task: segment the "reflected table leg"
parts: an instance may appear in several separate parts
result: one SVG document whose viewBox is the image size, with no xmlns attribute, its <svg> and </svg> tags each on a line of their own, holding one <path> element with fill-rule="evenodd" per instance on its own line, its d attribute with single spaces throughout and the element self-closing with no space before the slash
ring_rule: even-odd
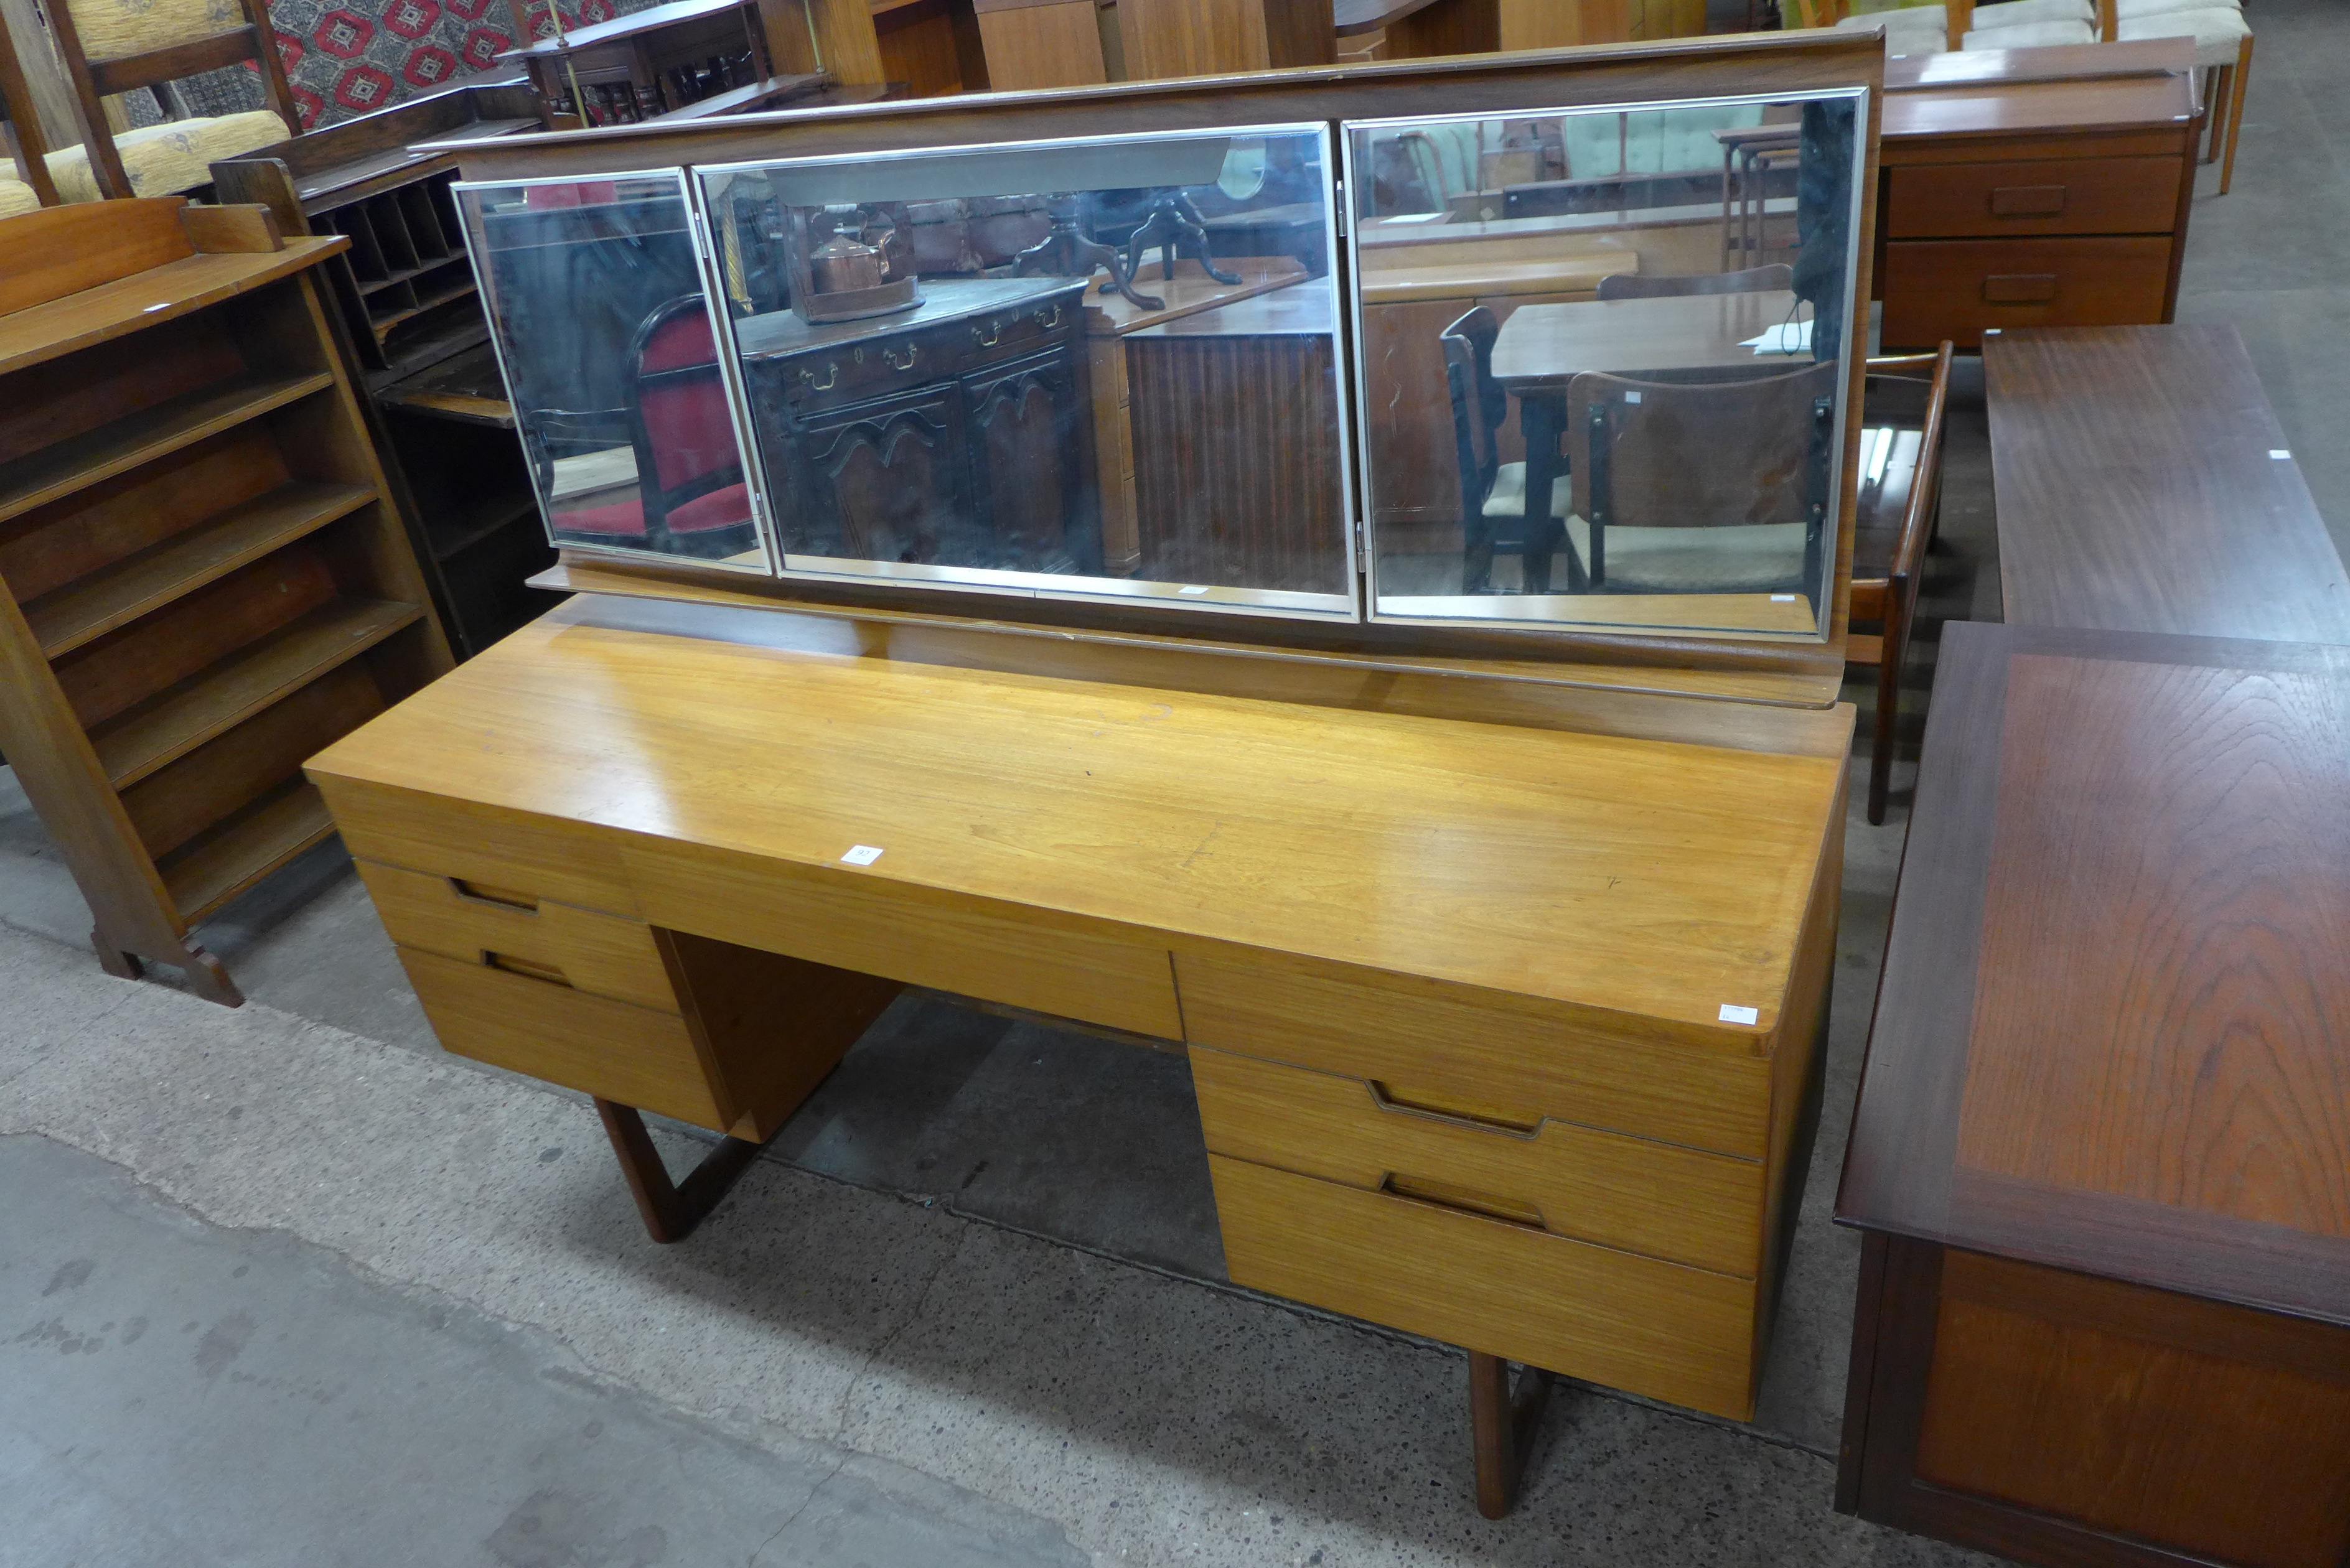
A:
<svg viewBox="0 0 2350 1568">
<path fill-rule="evenodd" d="M 1523 593 L 1549 594 L 1552 557 L 1563 535 L 1563 524 L 1552 507 L 1552 493 L 1562 466 L 1557 451 L 1565 412 L 1564 389 L 1528 390 L 1520 395 L 1521 422 L 1526 446 L 1526 480 L 1522 547 Z M 1570 552 L 1568 569 L 1570 592 L 1586 592 L 1581 566 Z"/>
</svg>

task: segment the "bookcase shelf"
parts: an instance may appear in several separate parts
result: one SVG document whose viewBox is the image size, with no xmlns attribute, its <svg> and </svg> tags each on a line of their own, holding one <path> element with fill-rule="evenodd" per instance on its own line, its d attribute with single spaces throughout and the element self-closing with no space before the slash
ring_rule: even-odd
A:
<svg viewBox="0 0 2350 1568">
<path fill-rule="evenodd" d="M 233 1006 L 242 1000 L 224 965 L 191 938 L 191 927 L 332 831 L 323 802 L 299 774 L 303 761 L 450 667 L 449 650 L 340 354 L 315 269 L 349 243 L 340 237 L 286 240 L 262 207 L 192 208 L 173 197 L 52 208 L 0 222 L 0 280 L 44 267 L 36 291 L 0 317 L 0 744 L 93 909 L 93 944 L 109 972 L 133 977 L 148 960 L 182 968 L 197 993 Z"/>
</svg>

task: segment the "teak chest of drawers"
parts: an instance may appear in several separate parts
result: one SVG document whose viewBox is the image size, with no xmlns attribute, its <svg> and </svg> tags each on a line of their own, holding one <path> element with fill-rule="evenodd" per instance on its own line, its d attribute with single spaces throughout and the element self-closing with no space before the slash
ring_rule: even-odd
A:
<svg viewBox="0 0 2350 1568">
<path fill-rule="evenodd" d="M 2193 184 L 2197 113 L 2187 41 L 2171 40 L 1909 57 L 1888 61 L 1882 125 L 1879 286 L 1885 348 L 1929 348 L 1944 339 L 1972 349 L 1986 329 L 2162 323 L 2173 316 Z"/>
<path fill-rule="evenodd" d="M 445 1047 L 596 1096 L 655 1234 L 681 1235 L 724 1182 L 705 1169 L 673 1192 L 633 1107 L 735 1135 L 718 1159 L 738 1162 L 795 1107 L 903 983 L 963 994 L 1189 1049 L 1233 1281 L 1471 1348 L 1484 1504 L 1503 1508 L 1512 1454 L 1508 1359 L 1733 1417 L 1749 1416 L 1810 1130 L 1839 885 L 1847 709 L 1786 711 L 1771 749 L 1735 749 L 1574 730 L 1575 693 L 1530 689 L 1506 724 L 1426 715 L 1394 673 L 1222 659 L 1217 680 L 1279 683 L 1288 701 L 1229 695 L 1188 668 L 1159 686 L 1086 678 L 1048 643 L 811 614 L 588 597 L 516 634 L 310 763 Z"/>
</svg>

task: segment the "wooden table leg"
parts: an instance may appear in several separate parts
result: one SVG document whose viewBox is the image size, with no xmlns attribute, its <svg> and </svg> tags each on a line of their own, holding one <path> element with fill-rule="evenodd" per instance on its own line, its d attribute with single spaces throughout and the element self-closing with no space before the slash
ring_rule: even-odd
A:
<svg viewBox="0 0 2350 1568">
<path fill-rule="evenodd" d="M 657 1242 L 671 1243 L 683 1240 L 718 1202 L 752 1161 L 760 1146 L 742 1139 L 727 1137 L 681 1183 L 673 1184 L 637 1109 L 598 1097 L 594 1101 L 650 1236 Z"/>
<path fill-rule="evenodd" d="M 1552 1374 L 1527 1366 L 1512 1386 L 1511 1363 L 1499 1356 L 1470 1351 L 1470 1395 L 1479 1512 L 1488 1519 L 1504 1518 L 1515 1500 L 1525 1463 L 1551 1392 Z"/>
<path fill-rule="evenodd" d="M 1520 398 L 1520 420 L 1526 450 L 1523 537 L 1522 552 L 1522 593 L 1539 595 L 1551 592 L 1552 558 L 1564 535 L 1564 523 L 1552 513 L 1551 492 L 1562 467 L 1557 450 L 1565 414 L 1565 390 L 1523 392 Z M 1568 564 L 1569 593 L 1589 591 L 1583 568 L 1570 547 Z M 1481 584 L 1466 591 L 1479 591 Z"/>
</svg>

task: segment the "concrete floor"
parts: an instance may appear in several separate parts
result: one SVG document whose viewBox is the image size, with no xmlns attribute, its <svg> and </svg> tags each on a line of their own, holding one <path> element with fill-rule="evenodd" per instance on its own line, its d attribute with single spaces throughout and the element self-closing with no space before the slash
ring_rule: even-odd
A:
<svg viewBox="0 0 2350 1568">
<path fill-rule="evenodd" d="M 645 1241 L 584 1099 L 441 1054 L 348 863 L 328 845 L 203 930 L 254 1001 L 237 1012 L 99 974 L 83 944 L 89 919 L 39 826 L 0 773 L 0 1564 L 1235 1563 L 1941 1564 L 1987 1561 L 1829 1511 L 1857 1245 L 1827 1221 L 1882 947 L 1939 619 L 1999 614 L 1981 379 L 1966 364 L 1950 442 L 1943 548 L 1932 558 L 1888 824 L 1851 820 L 1825 1108 L 1758 1420 L 1743 1427 L 1585 1389 L 1555 1405 L 1518 1512 L 1489 1524 L 1470 1509 L 1462 1360 L 1453 1352 L 1237 1292 L 1225 1280 L 1189 1081 L 1180 1059 L 910 999 L 892 1007 L 692 1241 L 666 1250 Z M 2239 326 L 2339 542 L 2350 529 L 2350 449 L 2324 441 L 2350 404 L 2350 157 L 2334 71 L 2350 24 L 2314 0 L 2259 0 L 2260 47 L 2233 192 L 2197 201 L 2180 317 Z M 673 1164 L 692 1158 L 698 1134 L 659 1129 Z"/>
</svg>

